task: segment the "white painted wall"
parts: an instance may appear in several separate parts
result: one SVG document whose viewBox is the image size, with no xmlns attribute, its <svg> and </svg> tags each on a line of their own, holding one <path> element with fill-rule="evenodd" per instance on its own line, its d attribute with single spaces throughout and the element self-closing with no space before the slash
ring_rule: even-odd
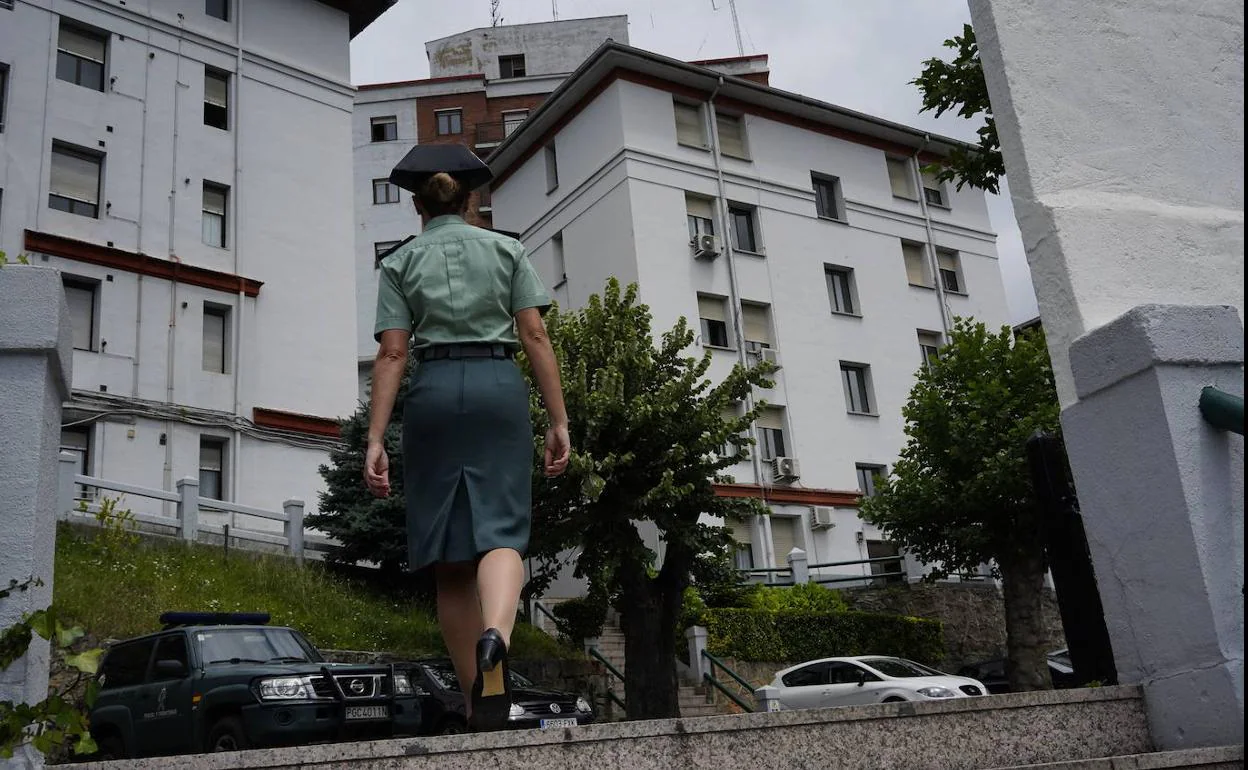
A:
<svg viewBox="0 0 1248 770">
<path fill-rule="evenodd" d="M 747 116 L 746 129 L 751 161 L 724 159 L 728 200 L 755 206 L 761 255 L 736 256 L 741 299 L 771 306 L 774 343 L 784 363 L 774 389 L 760 396 L 786 409 L 788 446 L 803 468 L 799 487 L 856 490 L 856 463 L 892 465 L 905 439 L 901 412 L 920 362 L 917 331 L 943 329 L 936 290 L 908 286 L 900 240 L 928 240 L 918 204 L 891 196 L 884 151 L 765 119 Z M 563 228 L 568 283 L 556 297 L 576 307 L 610 275 L 640 282 L 642 300 L 651 306 L 656 335 L 684 315 L 697 328 L 697 293 L 730 295 L 727 256 L 708 263 L 693 259 L 688 243 L 685 192 L 714 197 L 717 190 L 710 153 L 676 144 L 672 98 L 667 92 L 620 80 L 605 90 L 557 134 L 560 187 L 547 196 L 544 158 L 540 152 L 523 163 L 493 195 L 496 226 L 520 232 L 544 277 L 550 277 L 549 240 Z M 932 209 L 933 240 L 937 246 L 959 250 L 967 296 L 946 296 L 951 315 L 973 316 L 995 327 L 1008 322 L 1006 303 L 984 197 L 968 189 L 952 196 L 949 210 Z M 775 506 L 776 514 L 800 516 L 811 563 L 867 558 L 855 534 L 863 531 L 865 540 L 879 539 L 879 533 L 849 510 L 838 511 L 831 530 L 810 530 L 810 509 L 800 506 Z M 879 416 L 848 415 L 838 362 L 870 363 Z M 824 274 L 827 263 L 854 268 L 862 318 L 832 315 Z M 847 203 L 848 225 L 816 218 L 811 170 L 840 177 Z M 715 350 L 710 377 L 724 377 L 738 361 L 736 352 Z M 785 554 L 755 554 L 755 564 L 784 563 Z M 754 482 L 749 463 L 734 469 L 738 481 Z M 585 240 L 575 224 L 589 222 L 596 237 Z"/>
<path fill-rule="evenodd" d="M 313 0 L 236 4 L 231 23 L 208 18 L 199 0 L 132 0 L 123 6 L 101 0 L 27 0 L 0 14 L 0 59 L 10 67 L 5 129 L 0 135 L 0 188 L 4 191 L 0 246 L 12 256 L 23 251 L 23 230 L 42 231 L 252 278 L 265 283 L 255 299 L 56 258 L 45 261 L 73 274 L 99 281 L 98 352 L 75 351 L 74 389 L 183 405 L 251 418 L 255 406 L 332 418 L 350 413 L 356 398 L 353 233 L 350 153 L 352 90 L 349 84 L 347 15 Z M 129 436 L 120 424 L 104 423 L 96 433 L 98 468 L 112 479 L 159 487 L 180 477 L 197 475 L 200 428 L 140 419 Z M 302 496 L 314 510 L 324 452 L 234 436 L 234 497 L 240 502 L 270 509 L 287 497 Z M 99 219 L 67 214 L 47 207 L 50 147 L 54 139 L 105 153 Z M 105 92 L 98 92 L 54 78 L 58 14 L 109 33 Z M 204 300 L 229 307 L 241 338 L 232 342 L 229 375 L 202 371 L 202 311 Z M 231 187 L 228 248 L 207 247 L 201 240 L 202 183 L 207 180 Z M 204 66 L 230 72 L 231 131 L 203 125 Z M 169 463 L 159 435 L 166 432 Z"/>
<path fill-rule="evenodd" d="M 527 76 L 571 73 L 608 38 L 623 44 L 628 44 L 628 23 L 626 15 L 481 28 L 429 42 L 425 45 L 432 78 L 481 73 L 491 80 L 500 78 L 498 59 L 500 55 L 524 54 Z"/>
</svg>

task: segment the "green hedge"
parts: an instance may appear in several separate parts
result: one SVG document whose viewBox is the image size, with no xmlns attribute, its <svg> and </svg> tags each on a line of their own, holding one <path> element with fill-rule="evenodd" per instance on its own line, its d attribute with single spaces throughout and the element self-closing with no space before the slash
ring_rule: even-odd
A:
<svg viewBox="0 0 1248 770">
<path fill-rule="evenodd" d="M 606 602 L 589 597 L 564 600 L 553 606 L 552 613 L 556 617 L 555 624 L 559 633 L 577 646 L 582 645 L 585 639 L 600 636 L 606 621 L 607 609 Z"/>
<path fill-rule="evenodd" d="M 930 664 L 938 663 L 944 655 L 943 632 L 940 621 L 908 617 L 860 612 L 821 613 L 794 611 L 775 612 L 752 609 L 721 608 L 704 610 L 700 621 L 708 628 L 708 651 L 714 655 L 740 660 L 769 662 L 810 660 L 817 658 L 873 654 L 892 655 Z"/>
</svg>

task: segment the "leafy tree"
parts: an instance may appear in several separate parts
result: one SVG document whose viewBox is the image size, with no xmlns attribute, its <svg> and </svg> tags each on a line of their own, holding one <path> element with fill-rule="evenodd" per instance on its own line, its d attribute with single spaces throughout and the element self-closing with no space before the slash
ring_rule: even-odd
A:
<svg viewBox="0 0 1248 770">
<path fill-rule="evenodd" d="M 961 35 L 944 41 L 944 46 L 958 51 L 952 62 L 933 57 L 925 61 L 920 76 L 910 83 L 919 87 L 923 98 L 922 111 L 934 110 L 937 117 L 952 109 L 964 119 L 973 119 L 983 114 L 983 125 L 977 130 L 978 150 L 956 149 L 938 165 L 932 167 L 940 181 L 954 181 L 959 191 L 965 185 L 995 193 L 999 192 L 999 178 L 1005 174 L 1005 169 L 976 39 L 971 25 L 966 24 Z"/>
<path fill-rule="evenodd" d="M 984 562 L 993 561 L 1003 583 L 1007 633 L 1007 674 L 1013 687 L 1021 691 L 1049 687 L 1044 645 L 1045 635 L 1042 601 L 1046 565 L 1040 526 L 1041 512 L 1028 469 L 1024 442 L 1037 430 L 1060 434 L 1059 407 L 1043 335 L 1033 332 L 1014 337 L 1008 327 L 995 334 L 973 321 L 959 318 L 939 358 L 921 370 L 904 411 L 908 440 L 890 478 L 880 484 L 877 495 L 862 502 L 861 515 L 922 561 L 939 565 L 942 572 L 971 571 Z"/>
<path fill-rule="evenodd" d="M 717 386 L 709 382 L 710 351 L 696 359 L 685 354 L 696 338 L 683 317 L 654 344 L 649 308 L 638 303 L 635 284 L 624 289 L 613 279 L 579 311 L 552 310 L 545 320 L 560 363 L 571 426 L 573 454 L 567 474 L 553 479 L 535 478 L 533 531 L 545 540 L 530 552 L 547 565 L 568 547 L 580 546 L 575 574 L 588 578 L 597 592 L 611 596 L 621 614 L 627 660 L 625 698 L 630 719 L 679 716 L 675 637 L 685 591 L 701 554 L 721 552 L 731 539 L 726 528 L 700 523 L 705 514 L 732 520 L 767 511 L 758 500 L 717 497 L 713 485 L 728 478 L 722 474 L 746 455 L 752 442 L 746 435 L 762 404 L 727 421 L 724 415 L 746 399 L 753 386 L 767 386 L 771 367 L 761 364 L 751 368 L 738 366 Z M 545 418 L 534 392 L 535 453 Z M 643 531 L 656 532 L 664 545 L 662 559 L 648 546 Z"/>
</svg>

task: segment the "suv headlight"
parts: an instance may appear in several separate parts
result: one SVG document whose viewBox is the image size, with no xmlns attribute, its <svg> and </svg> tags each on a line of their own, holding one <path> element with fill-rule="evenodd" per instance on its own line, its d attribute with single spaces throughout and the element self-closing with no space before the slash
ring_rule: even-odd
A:
<svg viewBox="0 0 1248 770">
<path fill-rule="evenodd" d="M 407 674 L 396 672 L 393 677 L 394 693 L 399 696 L 409 696 L 414 693 L 414 689 Z"/>
<path fill-rule="evenodd" d="M 578 712 L 584 713 L 588 713 L 593 710 L 590 704 L 584 697 L 578 697 L 576 701 L 576 708 Z"/>
<path fill-rule="evenodd" d="M 284 676 L 259 680 L 257 689 L 259 697 L 263 700 L 309 700 L 318 698 L 311 683 L 315 677 L 309 676 Z"/>
<path fill-rule="evenodd" d="M 917 692 L 920 694 L 930 698 L 951 698 L 956 696 L 956 693 L 949 689 L 941 686 L 931 686 L 918 689 Z"/>
</svg>

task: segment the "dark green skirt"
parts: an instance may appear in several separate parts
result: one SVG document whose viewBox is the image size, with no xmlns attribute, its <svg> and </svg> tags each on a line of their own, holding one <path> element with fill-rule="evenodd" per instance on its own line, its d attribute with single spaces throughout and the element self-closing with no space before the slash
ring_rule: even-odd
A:
<svg viewBox="0 0 1248 770">
<path fill-rule="evenodd" d="M 512 548 L 524 555 L 529 539 L 531 511 L 531 473 L 534 460 L 528 384 L 513 361 L 504 358 L 436 359 L 418 364 L 403 408 L 403 467 L 409 549 L 409 569 L 414 571 L 440 562 L 471 562 L 492 549 Z"/>
</svg>

